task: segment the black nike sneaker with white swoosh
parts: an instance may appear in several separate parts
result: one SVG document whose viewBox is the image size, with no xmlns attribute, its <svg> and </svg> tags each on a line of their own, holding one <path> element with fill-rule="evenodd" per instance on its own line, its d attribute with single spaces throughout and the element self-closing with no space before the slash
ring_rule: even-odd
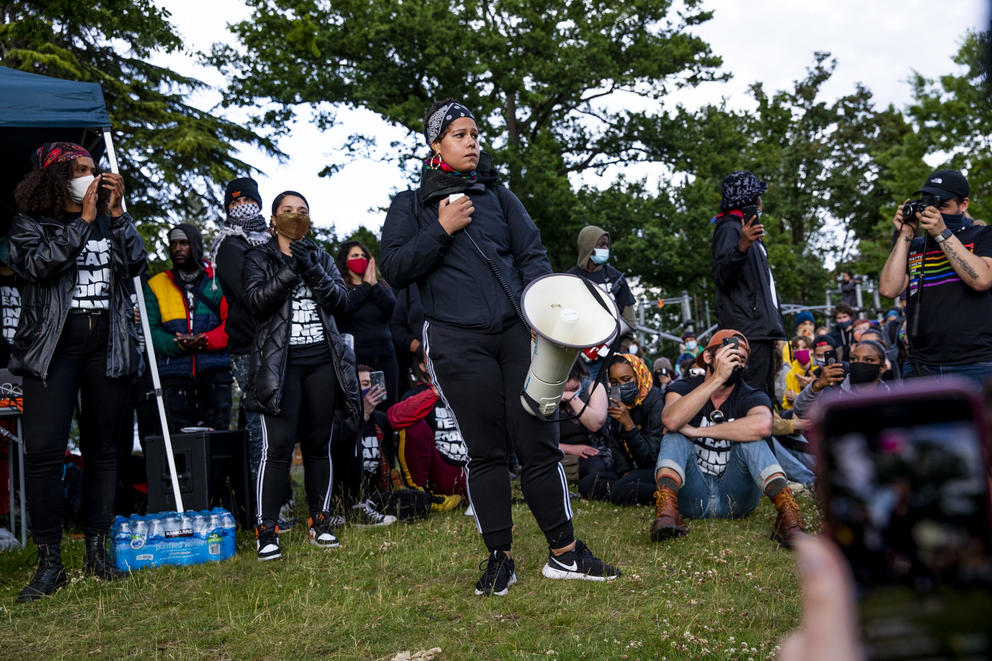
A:
<svg viewBox="0 0 992 661">
<path fill-rule="evenodd" d="M 574 579 L 598 581 L 612 580 L 621 574 L 619 569 L 607 564 L 595 557 L 585 544 L 581 540 L 576 540 L 575 546 L 572 550 L 557 556 L 550 552 L 542 573 L 545 577 L 555 579 Z"/>
</svg>

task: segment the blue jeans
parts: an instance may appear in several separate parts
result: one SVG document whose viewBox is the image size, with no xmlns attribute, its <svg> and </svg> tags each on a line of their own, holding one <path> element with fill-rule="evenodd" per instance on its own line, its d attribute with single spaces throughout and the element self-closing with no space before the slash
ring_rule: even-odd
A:
<svg viewBox="0 0 992 661">
<path fill-rule="evenodd" d="M 957 375 L 971 380 L 983 388 L 992 375 L 992 362 L 981 362 L 964 365 L 943 365 L 931 366 L 907 361 L 903 369 L 903 379 L 923 377 Z"/>
<path fill-rule="evenodd" d="M 755 509 L 760 500 L 765 482 L 773 475 L 785 473 L 765 441 L 733 443 L 728 463 L 723 474 L 718 477 L 705 473 L 700 469 L 695 456 L 695 445 L 682 434 L 674 432 L 664 435 L 655 470 L 668 467 L 678 474 L 682 482 L 678 495 L 678 506 L 681 514 L 693 519 L 712 518 L 736 518 L 746 515 Z"/>
<path fill-rule="evenodd" d="M 253 485 L 257 482 L 258 467 L 262 456 L 262 439 L 260 415 L 256 412 L 250 412 L 244 411 L 248 441 L 248 450 L 249 464 Z M 241 404 L 244 400 L 243 394 L 248 385 L 249 359 L 247 354 L 230 355 L 232 366 L 232 372 L 242 394 Z"/>
<path fill-rule="evenodd" d="M 815 458 L 810 454 L 787 448 L 773 438 L 773 452 L 785 472 L 787 479 L 799 483 L 808 488 L 812 488 L 815 480 Z"/>
</svg>

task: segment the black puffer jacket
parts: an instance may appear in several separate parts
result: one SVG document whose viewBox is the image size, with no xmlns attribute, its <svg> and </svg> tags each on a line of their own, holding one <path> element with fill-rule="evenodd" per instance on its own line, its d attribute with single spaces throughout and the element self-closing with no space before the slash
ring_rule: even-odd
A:
<svg viewBox="0 0 992 661">
<path fill-rule="evenodd" d="M 609 419 L 609 435 L 607 445 L 611 448 L 616 473 L 621 476 L 631 470 L 655 467 L 664 431 L 661 419 L 664 403 L 664 398 L 660 390 L 653 386 L 640 405 L 630 409 L 630 414 L 635 426 L 629 431 L 625 431 L 617 420 Z"/>
<path fill-rule="evenodd" d="M 246 409 L 274 415 L 279 414 L 288 357 L 292 315 L 292 293 L 301 278 L 310 289 L 315 301 L 332 358 L 338 385 L 338 392 L 331 402 L 337 410 L 344 410 L 350 424 L 356 424 L 360 414 L 360 395 L 354 353 L 343 343 L 332 315 L 344 309 L 348 301 L 348 294 L 342 279 L 331 257 L 323 250 L 317 250 L 318 264 L 298 275 L 293 266 L 293 261 L 285 259 L 279 250 L 277 240 L 273 238 L 269 243 L 247 250 L 242 276 L 246 304 L 257 321 L 250 357 L 250 371 L 245 403 Z"/>
<path fill-rule="evenodd" d="M 21 287 L 22 307 L 18 328 L 13 339 L 10 369 L 15 374 L 47 378 L 48 368 L 70 308 L 77 277 L 76 259 L 90 237 L 92 226 L 80 217 L 64 221 L 49 217 L 38 219 L 19 213 L 14 219 L 10 234 L 9 265 L 22 278 Z M 143 359 L 137 350 L 138 338 L 130 295 L 129 279 L 144 272 L 146 268 L 146 250 L 129 214 L 125 213 L 116 219 L 104 214 L 94 221 L 108 230 L 111 237 L 110 343 L 107 355 L 106 376 L 113 378 L 137 375 L 143 368 Z"/>
</svg>

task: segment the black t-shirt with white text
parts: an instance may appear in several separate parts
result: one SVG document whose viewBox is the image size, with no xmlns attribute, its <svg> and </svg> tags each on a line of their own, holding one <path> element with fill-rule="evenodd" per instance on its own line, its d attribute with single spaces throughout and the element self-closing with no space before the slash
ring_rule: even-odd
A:
<svg viewBox="0 0 992 661">
<path fill-rule="evenodd" d="M 611 295 L 621 312 L 628 306 L 635 304 L 635 299 L 626 280 L 621 272 L 606 263 L 602 268 L 591 272 L 576 266 L 569 269 L 568 273 L 580 276 L 595 284 L 607 293 Z"/>
<path fill-rule="evenodd" d="M 925 261 L 923 256 L 924 238 L 915 238 L 910 246 L 907 268 L 909 279 L 907 290 L 907 329 L 913 329 L 913 320 L 918 310 L 922 310 L 917 336 L 910 335 L 910 360 L 927 365 L 958 365 L 992 361 L 992 291 L 976 291 L 962 281 L 939 245 L 931 238 L 927 239 Z M 959 229 L 955 234 L 967 250 L 982 257 L 992 257 L 992 227 L 973 225 Z M 921 299 L 919 293 L 921 269 L 924 283 Z"/>
<path fill-rule="evenodd" d="M 291 302 L 291 323 L 289 343 L 289 363 L 297 365 L 316 365 L 331 361 L 330 352 L 326 342 L 322 323 L 310 288 L 301 280 L 293 290 Z"/>
<path fill-rule="evenodd" d="M 746 416 L 749 410 L 757 406 L 764 406 L 771 409 L 771 402 L 767 394 L 748 385 L 742 381 L 737 384 L 719 410 L 723 413 L 723 422 L 729 422 Z M 703 472 L 719 477 L 723 474 L 729 461 L 730 452 L 733 442 L 731 441 L 703 438 L 692 440 L 696 447 L 696 457 L 698 465 Z M 703 376 L 682 378 L 670 384 L 666 392 L 674 392 L 684 397 L 705 381 Z M 711 419 L 711 415 L 715 409 L 711 400 L 707 400 L 698 413 L 688 423 L 695 427 L 708 427 L 716 424 Z"/>
<path fill-rule="evenodd" d="M 76 258 L 77 276 L 70 307 L 74 309 L 91 310 L 108 310 L 110 303 L 111 267 L 111 234 L 101 218 L 97 218 L 91 225 L 91 232 L 84 246 Z"/>
<path fill-rule="evenodd" d="M 16 286 L 16 276 L 12 274 L 4 276 L 0 274 L 0 314 L 2 314 L 2 336 L 7 342 L 11 342 L 16 331 L 18 324 L 21 307 L 21 300 L 20 293 Z"/>
</svg>

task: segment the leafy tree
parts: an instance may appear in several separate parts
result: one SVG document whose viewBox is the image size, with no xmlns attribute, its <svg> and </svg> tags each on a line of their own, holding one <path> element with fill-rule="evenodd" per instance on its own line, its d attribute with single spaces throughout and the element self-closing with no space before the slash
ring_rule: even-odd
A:
<svg viewBox="0 0 992 661">
<path fill-rule="evenodd" d="M 665 142 L 661 135 L 674 128 L 657 109 L 659 99 L 676 88 L 722 77 L 714 71 L 720 61 L 689 28 L 711 17 L 696 0 L 676 4 L 670 0 L 631 0 L 623 3 L 589 0 L 565 3 L 549 0 L 429 0 L 401 3 L 371 3 L 364 0 L 248 0 L 254 11 L 251 19 L 232 26 L 240 47 L 214 46 L 211 62 L 221 67 L 230 83 L 225 95 L 227 102 L 255 108 L 260 102 L 270 102 L 254 117 L 257 124 L 287 128 L 299 103 L 313 107 L 319 126 L 331 126 L 341 105 L 363 106 L 420 136 L 423 113 L 434 99 L 449 96 L 460 98 L 475 112 L 486 145 L 511 186 L 537 221 L 556 268 L 565 268 L 575 260 L 575 231 L 586 223 L 585 209 L 569 178 L 602 171 L 612 165 L 657 160 L 645 147 L 646 141 Z M 414 137 L 418 147 L 391 145 L 394 158 L 410 165 L 416 152 L 427 153 L 421 138 Z M 355 135 L 347 147 L 358 148 L 369 140 Z"/>
<path fill-rule="evenodd" d="M 106 0 L 97 4 L 66 0 L 0 0 L 0 65 L 52 77 L 100 83 L 113 127 L 129 207 L 147 238 L 155 238 L 168 219 L 192 219 L 203 224 L 204 199 L 216 210 L 221 206 L 224 181 L 249 172 L 254 168 L 233 156 L 238 144 L 254 144 L 272 155 L 280 155 L 274 143 L 246 127 L 188 104 L 188 95 L 205 88 L 205 83 L 148 62 L 154 52 L 178 53 L 185 47 L 169 21 L 170 13 L 150 0 Z"/>
</svg>

